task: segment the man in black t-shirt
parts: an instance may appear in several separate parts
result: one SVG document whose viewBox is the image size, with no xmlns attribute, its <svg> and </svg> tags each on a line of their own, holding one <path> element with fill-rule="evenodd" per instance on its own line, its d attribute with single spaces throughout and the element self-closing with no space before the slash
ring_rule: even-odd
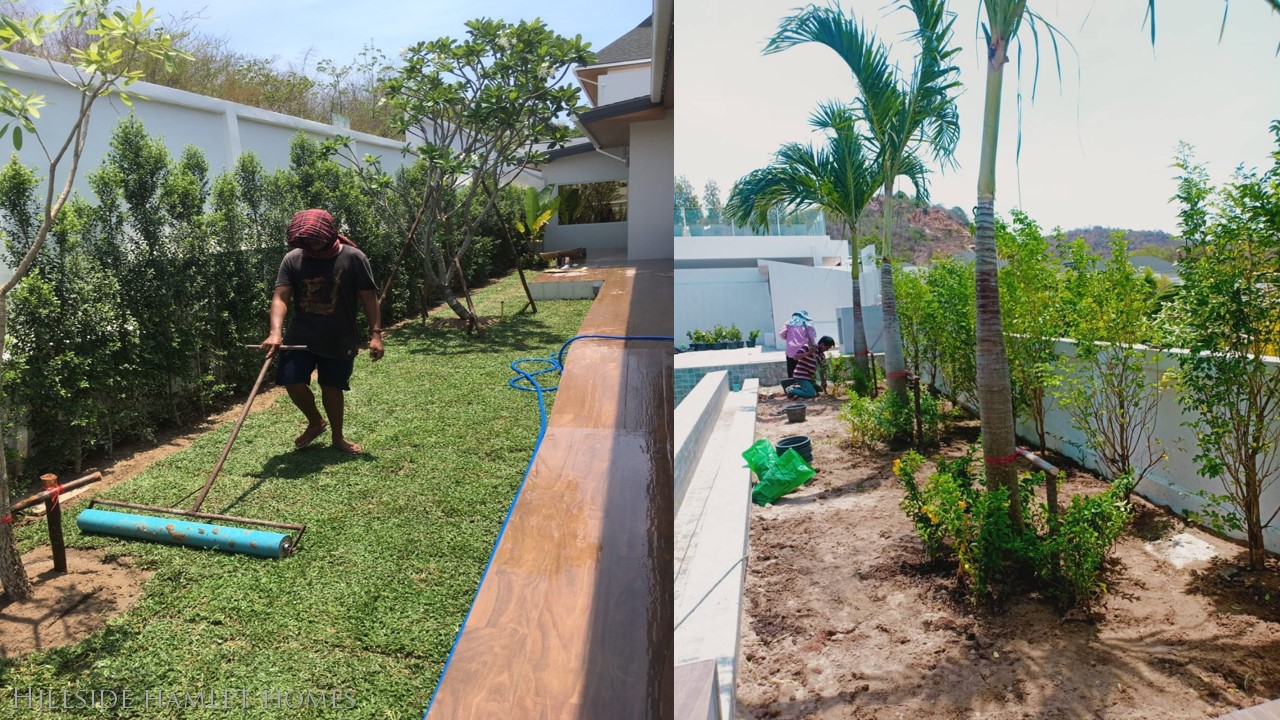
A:
<svg viewBox="0 0 1280 720">
<path fill-rule="evenodd" d="M 378 361 L 383 355 L 382 333 L 374 280 L 368 258 L 347 238 L 338 233 L 333 217 L 325 210 L 313 209 L 296 214 L 287 229 L 287 242 L 291 249 L 281 262 L 270 309 L 270 333 L 261 348 L 269 354 L 282 345 L 306 345 L 306 350 L 282 350 L 277 366 L 276 383 L 285 387 L 292 401 L 304 414 L 309 424 L 294 442 L 298 450 L 312 443 L 327 427 L 331 427 L 333 448 L 344 452 L 359 453 L 363 448 L 343 436 L 344 393 L 347 389 L 360 343 L 356 322 L 357 299 L 363 307 L 372 332 L 369 347 L 371 360 Z M 312 371 L 317 371 L 327 423 L 318 408 L 310 384 Z M 293 316 L 286 333 L 282 331 L 290 300 L 295 299 Z"/>
</svg>

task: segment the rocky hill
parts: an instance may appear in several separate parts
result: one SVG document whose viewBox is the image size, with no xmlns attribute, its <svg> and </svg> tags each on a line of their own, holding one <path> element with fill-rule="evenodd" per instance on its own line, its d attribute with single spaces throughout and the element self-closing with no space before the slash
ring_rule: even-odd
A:
<svg viewBox="0 0 1280 720">
<path fill-rule="evenodd" d="M 899 198 L 893 203 L 893 250 L 895 256 L 904 262 L 914 264 L 926 264 L 934 256 L 948 256 L 972 249 L 972 237 L 969 232 L 969 218 L 962 208 L 922 204 L 908 198 Z M 871 200 L 857 224 L 857 233 L 861 245 L 880 242 L 882 235 L 883 199 L 877 196 Z M 845 225 L 828 220 L 828 233 L 834 238 L 849 239 L 849 230 Z"/>
<path fill-rule="evenodd" d="M 899 198 L 894 202 L 893 248 L 895 257 L 906 263 L 926 265 L 934 256 L 949 256 L 972 250 L 973 240 L 969 230 L 970 219 L 963 208 L 918 203 L 911 198 Z M 1131 253 L 1150 255 L 1172 260 L 1183 245 L 1180 239 L 1162 231 L 1122 230 L 1126 235 Z M 874 242 L 878 244 L 882 236 L 882 197 L 873 198 L 857 224 L 857 233 L 862 246 Z M 1111 238 L 1120 229 L 1094 226 L 1069 230 L 1063 234 L 1068 240 L 1083 237 L 1091 249 L 1102 255 L 1109 253 Z M 828 219 L 828 233 L 834 238 L 849 239 L 848 227 Z"/>
</svg>

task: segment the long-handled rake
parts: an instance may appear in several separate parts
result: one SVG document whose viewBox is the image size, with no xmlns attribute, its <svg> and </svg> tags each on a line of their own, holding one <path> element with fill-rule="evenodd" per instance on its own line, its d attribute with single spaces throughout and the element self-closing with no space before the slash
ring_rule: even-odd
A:
<svg viewBox="0 0 1280 720">
<path fill-rule="evenodd" d="M 200 512 L 201 507 L 224 464 L 264 380 L 275 352 L 267 356 L 257 379 L 216 465 L 189 510 L 144 505 L 111 500 L 93 499 L 77 518 L 77 525 L 83 533 L 105 535 L 216 549 L 265 557 L 284 558 L 296 549 L 307 526 Z M 288 534 L 133 514 L 94 509 L 95 504 L 162 514 L 283 529 L 296 533 L 292 537 Z M 305 349 L 305 346 L 281 346 L 280 349 Z"/>
</svg>

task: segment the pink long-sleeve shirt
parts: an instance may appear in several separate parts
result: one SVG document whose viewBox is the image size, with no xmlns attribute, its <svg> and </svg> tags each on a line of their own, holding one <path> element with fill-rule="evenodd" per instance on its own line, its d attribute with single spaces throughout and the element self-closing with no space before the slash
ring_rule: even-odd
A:
<svg viewBox="0 0 1280 720">
<path fill-rule="evenodd" d="M 779 331 L 779 337 L 786 341 L 786 357 L 795 358 L 808 344 L 817 344 L 816 329 L 812 325 L 798 326 L 786 325 Z"/>
</svg>

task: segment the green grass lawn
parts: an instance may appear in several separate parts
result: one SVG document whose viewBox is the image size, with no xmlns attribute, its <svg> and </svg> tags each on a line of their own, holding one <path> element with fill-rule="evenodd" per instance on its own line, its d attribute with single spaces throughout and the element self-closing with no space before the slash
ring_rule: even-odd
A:
<svg viewBox="0 0 1280 720">
<path fill-rule="evenodd" d="M 98 690 L 235 691 L 235 711 L 179 709 L 96 713 L 102 717 L 274 717 L 415 718 L 425 709 L 456 632 L 465 617 L 498 532 L 532 452 L 539 424 L 536 397 L 507 387 L 512 359 L 549 355 L 578 330 L 590 301 L 546 302 L 535 315 L 510 315 L 524 303 L 518 278 L 512 275 L 476 295 L 480 315 L 496 315 L 504 304 L 507 316 L 488 328 L 483 341 L 456 329 L 428 329 L 416 321 L 388 336 L 385 360 L 375 364 L 361 354 L 347 399 L 347 437 L 364 445 L 366 455 L 351 458 L 327 447 L 327 432 L 315 449 L 292 451 L 292 438 L 302 429 L 302 416 L 285 397 L 248 418 L 203 511 L 308 524 L 299 553 L 285 560 L 272 560 L 139 542 L 81 536 L 74 528 L 75 505 L 67 515 L 68 545 L 130 556 L 134 563 L 155 570 L 137 607 L 77 645 L 0 662 L 0 687 Z M 229 422 L 106 494 L 113 499 L 170 507 L 204 482 L 231 430 Z M 338 692 L 338 710 L 288 710 L 262 707 L 263 692 Z M 23 549 L 34 547 L 46 533 L 43 523 L 19 528 Z M 51 716 L 13 707 L 12 697 L 0 697 L 0 717 Z M 77 709 L 64 714 L 92 718 L 95 713 Z M 248 691 L 247 710 L 240 710 L 240 690 Z"/>
</svg>

